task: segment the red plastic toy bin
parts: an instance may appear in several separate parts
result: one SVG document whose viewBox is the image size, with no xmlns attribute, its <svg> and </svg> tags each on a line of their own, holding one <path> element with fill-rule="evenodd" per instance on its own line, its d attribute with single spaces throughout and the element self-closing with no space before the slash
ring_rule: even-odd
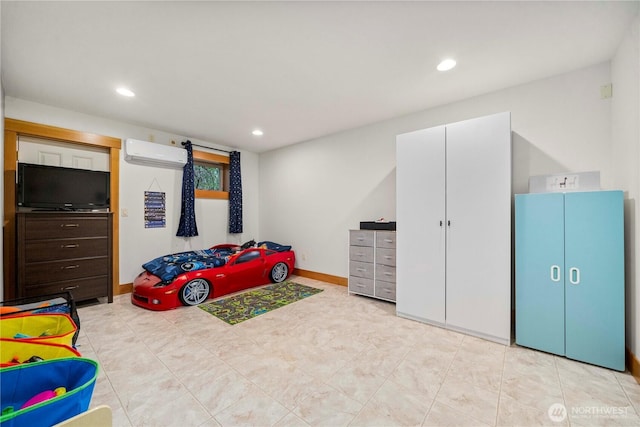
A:
<svg viewBox="0 0 640 427">
<path fill-rule="evenodd" d="M 74 357 L 17 365 L 0 369 L 0 400 L 1 404 L 0 427 L 49 427 L 86 411 L 90 404 L 98 372 L 98 364 L 94 360 L 78 357 Z M 22 408 L 25 403 L 36 400 L 35 397 L 54 390 L 64 386 L 66 391 L 61 394 Z"/>
</svg>

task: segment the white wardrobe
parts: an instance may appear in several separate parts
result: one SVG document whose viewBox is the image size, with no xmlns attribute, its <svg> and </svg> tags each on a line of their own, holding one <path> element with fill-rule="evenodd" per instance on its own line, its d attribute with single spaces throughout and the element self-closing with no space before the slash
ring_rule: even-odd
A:
<svg viewBox="0 0 640 427">
<path fill-rule="evenodd" d="M 403 134 L 397 136 L 397 214 L 396 307 L 397 315 L 459 331 L 508 345 L 511 338 L 511 138 L 510 113 L 506 112 Z"/>
</svg>

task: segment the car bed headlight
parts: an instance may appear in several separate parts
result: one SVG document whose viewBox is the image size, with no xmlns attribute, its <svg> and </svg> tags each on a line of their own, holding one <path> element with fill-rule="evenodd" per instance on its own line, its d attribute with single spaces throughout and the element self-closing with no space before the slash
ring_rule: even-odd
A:
<svg viewBox="0 0 640 427">
<path fill-rule="evenodd" d="M 172 283 L 173 282 L 168 282 L 162 281 L 152 286 L 155 288 L 165 287 Z"/>
</svg>

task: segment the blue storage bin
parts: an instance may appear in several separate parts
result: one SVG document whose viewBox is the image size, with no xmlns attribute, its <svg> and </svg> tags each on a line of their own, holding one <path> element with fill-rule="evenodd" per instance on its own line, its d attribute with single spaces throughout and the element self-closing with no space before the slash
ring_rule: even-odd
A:
<svg viewBox="0 0 640 427">
<path fill-rule="evenodd" d="M 20 427 L 24 426 L 37 427 L 49 427 L 88 410 L 98 372 L 98 365 L 96 361 L 84 358 L 72 357 L 18 365 L 0 369 L 1 410 L 0 423 L 1 427 Z M 44 391 L 52 391 L 60 387 L 66 387 L 66 393 L 26 408 L 20 409 L 29 399 Z"/>
</svg>

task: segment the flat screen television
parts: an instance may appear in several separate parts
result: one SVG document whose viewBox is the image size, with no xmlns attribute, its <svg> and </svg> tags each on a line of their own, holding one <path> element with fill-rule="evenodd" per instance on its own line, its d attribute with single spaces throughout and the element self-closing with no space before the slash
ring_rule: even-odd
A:
<svg viewBox="0 0 640 427">
<path fill-rule="evenodd" d="M 110 176 L 109 172 L 21 163 L 18 164 L 17 203 L 19 207 L 56 210 L 88 210 L 109 208 L 110 198 Z"/>
</svg>

